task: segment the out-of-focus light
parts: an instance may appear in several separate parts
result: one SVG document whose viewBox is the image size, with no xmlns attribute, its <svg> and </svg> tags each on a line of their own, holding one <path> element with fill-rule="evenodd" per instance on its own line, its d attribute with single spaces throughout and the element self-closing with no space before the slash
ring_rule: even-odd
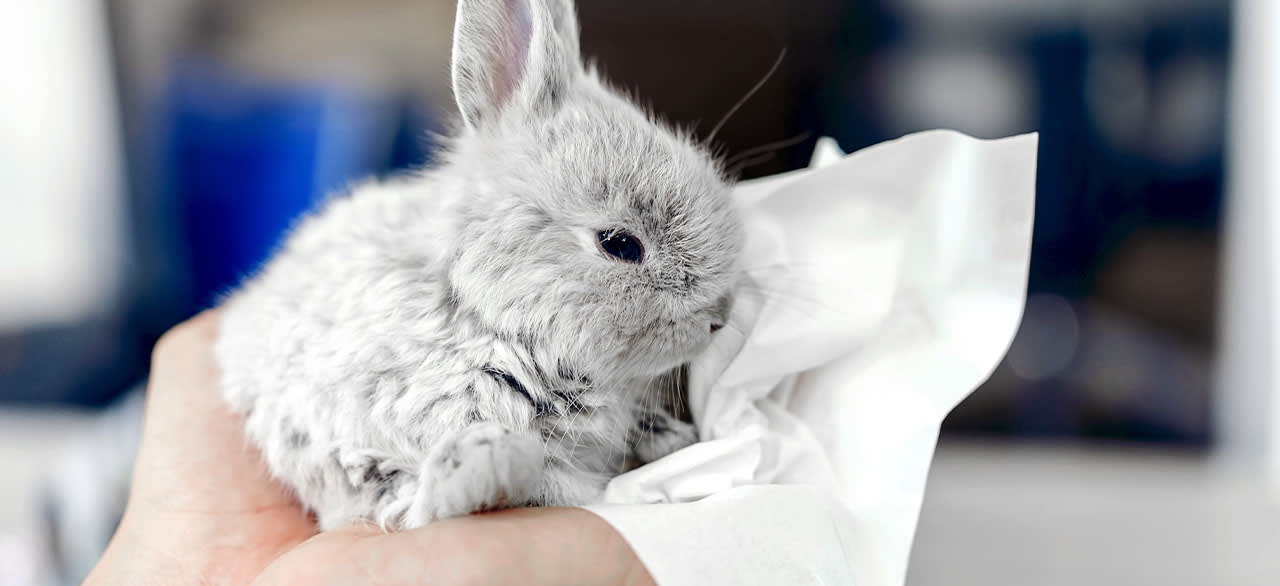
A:
<svg viewBox="0 0 1280 586">
<path fill-rule="evenodd" d="M 1224 103 L 1223 92 L 1224 73 L 1216 62 L 1204 57 L 1185 57 L 1172 64 L 1156 80 L 1151 121 L 1155 151 L 1167 164 L 1183 166 L 1193 164 L 1216 152 L 1222 132 L 1222 110 L 1218 105 Z"/>
<path fill-rule="evenodd" d="M 1029 75 L 1024 65 L 1006 55 L 980 50 L 961 50 L 938 49 L 911 52 L 889 58 L 884 70 L 887 77 L 885 113 L 896 124 L 906 129 L 941 127 L 953 128 L 979 137 L 998 137 L 1024 131 L 1031 127 L 1034 114 L 1031 110 Z"/>
<path fill-rule="evenodd" d="M 1133 149 L 1139 148 L 1144 137 L 1150 97 L 1148 93 L 1145 65 L 1136 55 L 1113 52 L 1101 52 L 1091 56 L 1087 63 L 1085 83 L 1087 104 L 1104 135 L 1114 144 Z"/>
<path fill-rule="evenodd" d="M 1072 362 L 1076 355 L 1080 336 L 1080 326 L 1078 317 L 1072 305 L 1061 296 L 1049 294 L 1036 294 L 1029 297 L 1026 303 L 1022 326 L 1007 356 L 1006 363 L 1015 374 L 1024 379 L 1033 381 L 1049 379 L 1063 372 Z"/>
</svg>

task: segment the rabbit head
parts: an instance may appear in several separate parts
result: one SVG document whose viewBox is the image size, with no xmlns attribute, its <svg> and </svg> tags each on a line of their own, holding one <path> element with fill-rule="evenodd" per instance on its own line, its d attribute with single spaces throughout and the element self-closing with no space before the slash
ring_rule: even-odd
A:
<svg viewBox="0 0 1280 586">
<path fill-rule="evenodd" d="M 668 129 L 601 82 L 594 71 L 583 67 L 578 52 L 578 29 L 571 0 L 459 0 L 455 30 L 451 79 L 463 125 L 447 156 L 447 166 L 460 188 L 448 274 L 456 301 L 506 337 L 522 340 L 584 376 L 651 376 L 686 361 L 702 349 L 725 319 L 743 232 L 719 164 L 687 136 Z"/>
</svg>

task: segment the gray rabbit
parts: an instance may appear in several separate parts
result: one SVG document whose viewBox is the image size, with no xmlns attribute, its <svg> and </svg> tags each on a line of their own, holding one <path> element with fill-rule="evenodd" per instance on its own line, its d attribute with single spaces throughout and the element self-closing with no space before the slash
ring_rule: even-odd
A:
<svg viewBox="0 0 1280 586">
<path fill-rule="evenodd" d="M 391 529 L 416 527 L 440 518 L 505 507 L 589 504 L 599 499 L 607 480 L 637 462 L 651 461 L 696 440 L 696 429 L 667 409 L 681 366 L 702 351 L 728 316 L 730 287 L 736 282 L 743 230 L 720 165 L 688 137 L 665 128 L 603 83 L 579 58 L 576 17 L 570 0 L 460 0 L 454 34 L 452 80 L 463 124 L 440 164 L 413 177 L 359 186 L 301 223 L 262 272 L 228 298 L 216 350 L 226 399 L 245 419 L 248 436 L 260 449 L 269 467 L 328 528 L 354 521 L 372 521 Z"/>
</svg>

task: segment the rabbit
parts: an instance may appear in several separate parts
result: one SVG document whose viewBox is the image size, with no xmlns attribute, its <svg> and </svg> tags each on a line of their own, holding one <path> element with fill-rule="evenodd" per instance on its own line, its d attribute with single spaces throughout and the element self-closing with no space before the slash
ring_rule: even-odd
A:
<svg viewBox="0 0 1280 586">
<path fill-rule="evenodd" d="M 452 49 L 452 84 L 461 122 L 438 164 L 415 175 L 359 184 L 298 223 L 272 258 L 225 299 L 215 350 L 224 396 L 275 477 L 290 488 L 324 530 L 352 522 L 374 522 L 391 531 L 418 527 L 439 519 L 511 507 L 588 505 L 599 501 L 610 477 L 697 441 L 697 427 L 673 413 L 669 404 L 683 366 L 704 350 L 728 317 L 744 233 L 721 163 L 688 135 L 668 128 L 604 83 L 578 56 L 578 26 L 571 0 L 460 0 Z"/>
</svg>

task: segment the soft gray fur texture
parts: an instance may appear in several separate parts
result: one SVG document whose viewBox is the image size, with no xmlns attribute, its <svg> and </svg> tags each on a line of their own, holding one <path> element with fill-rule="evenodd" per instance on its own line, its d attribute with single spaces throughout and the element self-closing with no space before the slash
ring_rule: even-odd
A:
<svg viewBox="0 0 1280 586">
<path fill-rule="evenodd" d="M 681 366 L 707 346 L 716 324 L 724 323 L 743 233 L 718 163 L 685 136 L 666 130 L 583 68 L 579 59 L 576 20 L 570 0 L 461 0 L 458 7 L 453 59 L 454 92 L 464 121 L 442 164 L 415 177 L 360 186 L 301 223 L 267 267 L 228 299 L 216 350 L 228 403 L 245 416 L 247 431 L 276 477 L 292 488 L 325 528 L 365 519 L 392 529 L 416 527 L 439 518 L 510 506 L 588 504 L 599 498 L 606 481 L 630 462 L 652 460 L 697 439 L 693 427 L 658 407 Z M 624 228 L 642 241 L 646 258 L 637 265 L 604 254 L 597 233 Z"/>
</svg>

